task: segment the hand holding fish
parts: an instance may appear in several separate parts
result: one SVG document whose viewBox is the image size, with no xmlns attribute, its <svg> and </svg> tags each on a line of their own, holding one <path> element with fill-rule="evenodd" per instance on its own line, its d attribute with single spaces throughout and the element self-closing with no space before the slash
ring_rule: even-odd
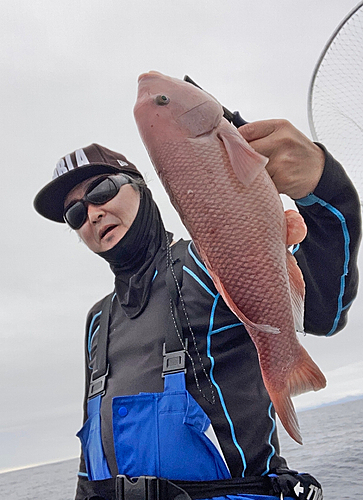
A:
<svg viewBox="0 0 363 500">
<path fill-rule="evenodd" d="M 311 141 L 288 121 L 280 119 L 251 122 L 237 129 L 248 143 L 259 153 L 269 158 L 266 168 L 269 173 L 279 192 L 287 195 L 293 199 L 302 198 L 313 192 L 317 185 L 323 172 L 325 157 L 323 150 Z"/>
</svg>

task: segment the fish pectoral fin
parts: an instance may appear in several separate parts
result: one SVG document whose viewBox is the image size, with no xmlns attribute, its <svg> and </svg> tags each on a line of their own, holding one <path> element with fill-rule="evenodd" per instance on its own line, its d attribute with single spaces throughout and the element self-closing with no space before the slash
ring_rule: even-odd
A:
<svg viewBox="0 0 363 500">
<path fill-rule="evenodd" d="M 288 249 L 287 251 L 287 267 L 289 279 L 291 300 L 293 317 L 294 321 L 295 329 L 300 332 L 304 332 L 304 307 L 305 289 L 305 285 L 302 273 L 299 267 L 295 258 Z"/>
<path fill-rule="evenodd" d="M 269 159 L 256 152 L 238 132 L 228 127 L 221 127 L 218 132 L 218 137 L 223 143 L 228 155 L 231 165 L 236 176 L 241 183 L 246 187 L 248 187 L 265 167 Z"/>
</svg>

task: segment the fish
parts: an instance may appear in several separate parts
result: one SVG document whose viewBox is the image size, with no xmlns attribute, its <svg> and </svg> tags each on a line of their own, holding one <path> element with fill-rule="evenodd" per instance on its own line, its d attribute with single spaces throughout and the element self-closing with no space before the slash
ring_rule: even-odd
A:
<svg viewBox="0 0 363 500">
<path fill-rule="evenodd" d="M 255 151 L 235 128 L 223 116 L 223 107 L 213 96 L 189 83 L 152 70 L 139 76 L 137 98 L 134 108 L 134 116 L 140 135 L 153 165 L 172 203 L 189 233 L 218 291 L 230 309 L 244 325 L 256 347 L 263 381 L 280 421 L 290 436 L 302 445 L 302 439 L 292 397 L 311 390 L 316 391 L 326 386 L 325 376 L 301 344 L 295 332 L 303 330 L 304 300 L 305 289 L 303 276 L 288 246 L 302 240 L 306 233 L 306 227 L 300 214 L 294 210 L 285 212 L 281 198 L 265 167 L 269 160 Z"/>
</svg>

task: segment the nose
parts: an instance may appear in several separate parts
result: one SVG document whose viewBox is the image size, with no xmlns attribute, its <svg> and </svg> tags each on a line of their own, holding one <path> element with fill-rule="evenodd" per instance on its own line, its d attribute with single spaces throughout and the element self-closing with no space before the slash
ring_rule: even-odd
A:
<svg viewBox="0 0 363 500">
<path fill-rule="evenodd" d="M 87 208 L 88 217 L 89 221 L 93 224 L 96 224 L 98 221 L 102 219 L 105 214 L 105 212 L 102 205 L 94 205 L 90 203 Z"/>
</svg>

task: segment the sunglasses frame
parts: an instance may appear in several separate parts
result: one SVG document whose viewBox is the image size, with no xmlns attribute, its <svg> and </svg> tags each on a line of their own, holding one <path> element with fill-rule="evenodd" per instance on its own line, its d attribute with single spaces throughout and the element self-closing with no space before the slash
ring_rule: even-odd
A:
<svg viewBox="0 0 363 500">
<path fill-rule="evenodd" d="M 63 216 L 64 221 L 74 230 L 80 229 L 86 221 L 88 216 L 88 204 L 97 205 L 103 205 L 114 198 L 119 192 L 120 188 L 124 185 L 132 183 L 132 179 L 128 175 L 121 173 L 118 174 L 106 174 L 96 179 L 89 185 L 85 194 L 82 198 L 78 200 L 74 200 L 64 209 Z M 113 185 L 116 191 L 108 198 L 98 202 L 95 200 L 89 199 L 89 196 L 95 188 L 97 188 L 100 184 L 106 180 L 110 180 Z M 82 221 L 76 224 L 72 224 L 68 219 L 67 215 L 69 211 L 76 206 L 83 206 L 83 216 Z"/>
</svg>

